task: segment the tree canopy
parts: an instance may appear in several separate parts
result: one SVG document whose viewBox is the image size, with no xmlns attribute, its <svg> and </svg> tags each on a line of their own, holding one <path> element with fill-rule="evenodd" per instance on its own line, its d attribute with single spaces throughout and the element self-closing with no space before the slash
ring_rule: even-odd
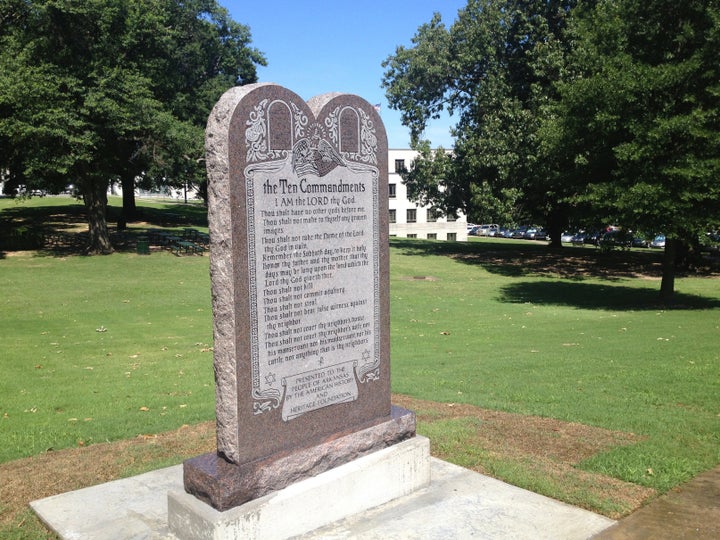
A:
<svg viewBox="0 0 720 540">
<path fill-rule="evenodd" d="M 665 233 L 669 237 L 665 279 L 661 288 L 667 298 L 673 291 L 671 264 L 678 241 L 689 243 L 720 221 L 720 66 L 717 61 L 720 18 L 717 0 L 690 0 L 686 2 L 615 0 L 470 0 L 450 28 L 445 27 L 438 15 L 419 29 L 410 48 L 399 47 L 385 62 L 384 86 L 391 106 L 402 111 L 402 120 L 411 130 L 411 145 L 421 150 L 416 171 L 406 174 L 410 192 L 450 212 L 457 208 L 486 222 L 533 220 L 546 224 L 557 246 L 561 230 L 572 220 L 577 224 L 617 224 L 637 230 Z M 448 159 L 429 151 L 430 142 L 420 140 L 426 124 L 446 107 L 457 115 L 454 149 Z M 440 179 L 446 184 L 441 190 L 433 187 Z"/>
<path fill-rule="evenodd" d="M 664 297 L 671 297 L 673 289 L 673 265 L 678 244 L 693 245 L 700 236 L 720 224 L 720 65 L 716 59 L 720 46 L 720 5 L 717 1 L 693 0 L 682 2 L 655 0 L 639 3 L 628 0 L 606 0 L 580 7 L 568 32 L 575 45 L 568 59 L 567 72 L 558 85 L 560 96 L 545 122 L 548 157 L 561 165 L 570 184 L 581 187 L 568 200 L 591 209 L 594 214 L 627 227 L 666 235 L 666 270 L 661 288 Z"/>
<path fill-rule="evenodd" d="M 90 252 L 103 253 L 111 251 L 105 216 L 109 181 L 123 180 L 124 191 L 133 192 L 135 178 L 141 175 L 150 183 L 156 178 L 195 182 L 202 174 L 204 127 L 211 107 L 228 87 L 256 81 L 256 65 L 265 65 L 264 56 L 250 45 L 250 29 L 232 20 L 215 0 L 192 0 L 185 2 L 163 0 L 0 0 L 0 170 L 6 171 L 11 184 L 23 184 L 56 192 L 73 183 L 82 195 L 89 216 Z"/>
<path fill-rule="evenodd" d="M 395 54 L 385 61 L 386 70 L 383 81 L 391 107 L 401 110 L 403 123 L 411 129 L 411 146 L 419 148 L 423 131 L 430 120 L 446 109 L 460 118 L 453 130 L 455 138 L 452 163 L 447 173 L 451 180 L 448 188 L 437 194 L 434 202 L 449 213 L 461 208 L 473 220 L 488 222 L 540 219 L 546 221 L 560 204 L 543 161 L 539 161 L 537 132 L 543 108 L 557 94 L 553 85 L 560 72 L 566 46 L 563 35 L 569 13 L 576 0 L 470 0 L 450 28 L 445 27 L 438 15 L 418 30 L 411 48 L 398 47 Z M 431 178 L 417 189 L 428 189 Z"/>
</svg>

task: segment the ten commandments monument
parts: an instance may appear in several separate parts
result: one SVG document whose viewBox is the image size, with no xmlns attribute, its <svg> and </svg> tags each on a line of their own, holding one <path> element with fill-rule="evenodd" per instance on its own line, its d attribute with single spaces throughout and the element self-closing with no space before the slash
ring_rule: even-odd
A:
<svg viewBox="0 0 720 540">
<path fill-rule="evenodd" d="M 274 84 L 254 84 L 229 90 L 216 105 L 209 120 L 206 141 L 209 193 L 217 430 L 217 452 L 190 459 L 184 465 L 185 491 L 222 512 L 373 453 L 416 439 L 414 414 L 390 404 L 387 141 L 382 121 L 373 107 L 359 96 L 328 93 L 305 102 L 293 92 Z M 422 466 L 414 487 L 383 488 L 385 494 L 367 493 L 368 504 L 379 504 L 429 480 Z M 417 462 L 398 466 L 418 469 Z"/>
</svg>

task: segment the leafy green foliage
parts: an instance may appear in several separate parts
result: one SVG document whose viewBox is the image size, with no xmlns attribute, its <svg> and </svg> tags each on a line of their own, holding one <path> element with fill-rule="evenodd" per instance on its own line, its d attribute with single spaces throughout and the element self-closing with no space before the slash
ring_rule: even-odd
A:
<svg viewBox="0 0 720 540">
<path fill-rule="evenodd" d="M 197 0 L 186 2 L 139 0 L 38 0 L 30 2 L 8 1 L 0 5 L 0 18 L 6 23 L 0 31 L 0 169 L 7 172 L 10 187 L 23 184 L 55 192 L 75 183 L 86 201 L 90 225 L 91 251 L 106 252 L 110 250 L 104 215 L 108 181 L 120 179 L 131 195 L 136 177 L 143 175 L 146 182 L 197 183 L 202 179 L 203 134 L 208 112 L 224 90 L 232 86 L 256 81 L 255 65 L 266 62 L 258 51 L 249 47 L 250 35 L 248 28 L 233 21 L 214 0 Z"/>
<path fill-rule="evenodd" d="M 560 206 L 560 191 L 555 184 L 557 175 L 549 174 L 547 163 L 538 158 L 538 129 L 543 109 L 556 93 L 552 84 L 559 76 L 566 46 L 561 38 L 568 13 L 576 1 L 528 1 L 470 0 L 449 29 L 444 26 L 438 16 L 418 30 L 411 49 L 400 48 L 383 63 L 387 69 L 383 81 L 390 105 L 402 111 L 403 122 L 411 129 L 411 145 L 421 148 L 420 138 L 427 123 L 446 108 L 460 118 L 454 130 L 456 138 L 452 161 L 444 168 L 446 189 L 434 192 L 427 181 L 422 196 L 449 213 L 462 208 L 471 220 L 509 223 L 525 220 L 555 221 L 550 217 Z"/>
<path fill-rule="evenodd" d="M 718 3 L 696 2 L 672 3 L 661 1 L 638 4 L 619 1 L 599 3 L 594 9 L 580 12 L 571 29 L 578 43 L 571 57 L 569 76 L 560 86 L 561 97 L 555 118 L 564 134 L 554 150 L 569 156 L 565 161 L 577 177 L 586 179 L 586 188 L 577 198 L 592 204 L 600 214 L 611 215 L 626 226 L 666 232 L 670 236 L 681 237 L 705 231 L 710 222 L 720 217 L 720 188 L 717 182 L 720 163 L 720 128 L 717 62 L 711 60 L 710 50 L 718 50 Z"/>
<path fill-rule="evenodd" d="M 399 48 L 384 64 L 387 69 L 383 81 L 390 105 L 403 111 L 403 120 L 411 129 L 413 146 L 421 150 L 420 160 L 437 160 L 418 142 L 427 122 L 445 107 L 457 114 L 456 141 L 448 164 L 424 166 L 410 192 L 419 200 L 451 211 L 462 208 L 472 221 L 512 223 L 537 222 L 547 225 L 553 244 L 559 248 L 561 231 L 572 221 L 576 227 L 597 228 L 603 224 L 667 235 L 665 273 L 660 292 L 666 298 L 673 296 L 674 264 L 692 264 L 693 248 L 707 231 L 717 229 L 720 213 L 720 73 L 716 56 L 720 46 L 720 7 L 717 2 L 656 0 L 639 3 L 631 0 L 571 1 L 530 1 L 470 0 L 449 29 L 437 17 L 419 30 L 410 49 Z"/>
<path fill-rule="evenodd" d="M 720 100 L 720 69 L 714 56 L 720 45 L 720 8 L 717 2 L 692 1 L 677 3 L 661 0 L 639 3 L 622 0 L 607 0 L 578 9 L 569 30 L 575 46 L 568 58 L 568 71 L 558 86 L 560 96 L 545 126 L 548 159 L 562 165 L 569 183 L 579 189 L 567 195 L 569 203 L 591 209 L 594 215 L 630 228 L 664 233 L 669 237 L 665 277 L 661 289 L 665 296 L 672 296 L 674 253 L 678 240 L 691 245 L 720 220 Z"/>
<path fill-rule="evenodd" d="M 419 140 L 426 124 L 430 118 L 437 118 L 448 100 L 445 94 L 451 76 L 448 52 L 450 37 L 439 15 L 435 14 L 430 23 L 421 26 L 413 39 L 414 47 L 408 49 L 401 46 L 396 49 L 395 56 L 387 59 L 382 65 L 387 68 L 382 84 L 388 88 L 387 95 L 392 107 L 399 109 L 402 113 L 402 123 L 410 128 L 412 143 L 416 144 Z"/>
</svg>

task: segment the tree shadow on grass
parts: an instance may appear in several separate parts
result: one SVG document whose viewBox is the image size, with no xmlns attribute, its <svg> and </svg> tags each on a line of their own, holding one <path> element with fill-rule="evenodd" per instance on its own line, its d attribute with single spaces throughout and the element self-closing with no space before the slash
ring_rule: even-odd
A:
<svg viewBox="0 0 720 540">
<path fill-rule="evenodd" d="M 169 203 L 156 207 L 138 206 L 137 212 L 134 218 L 135 221 L 144 221 L 152 224 L 156 226 L 171 227 L 184 226 L 195 226 L 208 227 L 207 207 L 200 204 L 191 204 Z M 115 221 L 121 216 L 122 209 L 118 207 L 113 207 L 108 209 L 108 222 Z"/>
<path fill-rule="evenodd" d="M 671 304 L 660 302 L 659 289 L 629 287 L 612 284 L 601 284 L 572 281 L 522 281 L 503 286 L 500 290 L 499 301 L 509 303 L 530 303 L 544 305 L 556 305 L 587 309 L 623 311 L 633 311 L 663 309 L 684 310 L 700 310 L 720 308 L 720 300 L 701 296 L 678 293 L 675 294 Z"/>
<path fill-rule="evenodd" d="M 658 251 L 620 251 L 604 252 L 594 247 L 583 247 L 565 246 L 559 249 L 551 249 L 545 242 L 525 241 L 508 241 L 500 239 L 488 239 L 481 241 L 457 242 L 436 242 L 392 239 L 391 245 L 402 250 L 404 254 L 416 256 L 446 256 L 464 264 L 478 266 L 493 274 L 509 277 L 533 276 L 538 277 L 544 276 L 578 280 L 593 278 L 615 281 L 628 278 L 645 277 L 661 278 L 662 274 L 662 253 Z"/>
<path fill-rule="evenodd" d="M 0 217 L 0 259 L 6 258 L 9 252 L 22 251 L 35 251 L 38 256 L 58 256 L 85 255 L 88 243 L 87 220 L 84 205 L 80 202 L 69 202 L 65 204 L 53 204 L 34 206 L 24 205 L 20 203 L 13 207 L 4 208 Z M 199 204 L 181 204 L 175 203 L 154 207 L 140 206 L 133 222 L 141 225 L 130 228 L 116 227 L 120 220 L 122 208 L 115 206 L 108 207 L 106 216 L 111 242 L 115 251 L 130 252 L 137 250 L 138 239 L 148 234 L 146 228 L 156 227 L 173 229 L 195 227 L 207 227 L 207 208 Z"/>
</svg>

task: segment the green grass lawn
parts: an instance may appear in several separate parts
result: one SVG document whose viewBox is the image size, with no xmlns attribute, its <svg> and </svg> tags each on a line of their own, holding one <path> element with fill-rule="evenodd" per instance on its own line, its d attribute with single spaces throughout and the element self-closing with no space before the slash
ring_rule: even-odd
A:
<svg viewBox="0 0 720 540">
<path fill-rule="evenodd" d="M 209 419 L 213 414 L 212 332 L 207 257 L 176 257 L 166 252 L 145 256 L 121 253 L 104 257 L 57 257 L 12 256 L 0 261 L 1 308 L 0 341 L 2 376 L 0 380 L 0 431 L 0 462 L 44 451 L 172 429 L 182 424 Z"/>
<path fill-rule="evenodd" d="M 396 240 L 391 242 L 392 391 L 428 400 L 471 404 L 492 409 L 554 418 L 642 435 L 640 443 L 613 448 L 580 464 L 583 468 L 664 491 L 720 462 L 720 281 L 715 277 L 682 277 L 677 280 L 678 301 L 671 310 L 656 303 L 660 283 L 654 275 L 640 275 L 622 259 L 631 256 L 637 264 L 657 259 L 657 251 L 602 255 L 593 249 L 569 248 L 562 253 L 575 259 L 572 269 L 536 242 L 507 242 L 491 239 L 467 243 Z M 214 418 L 211 312 L 207 256 L 176 257 L 165 251 L 145 256 L 129 251 L 106 256 L 57 256 L 33 252 L 0 254 L 0 462 L 60 449 L 160 432 Z M 0 218 L 21 213 L 19 203 L 0 199 Z M 39 207 L 61 199 L 49 198 L 24 204 Z M 147 212 L 172 211 L 159 204 Z M 506 471 L 505 480 L 524 483 Z"/>
<path fill-rule="evenodd" d="M 211 314 L 207 257 L 176 257 L 165 251 L 142 257 L 131 251 L 104 257 L 54 256 L 32 252 L 6 253 L 0 260 L 0 311 L 0 365 L 3 374 L 0 380 L 0 462 L 45 451 L 173 429 L 180 425 L 213 418 L 214 410 Z M 70 198 L 49 197 L 22 202 L 0 198 L 0 218 L 63 222 L 55 217 L 61 208 L 76 214 L 81 206 Z M 142 215 L 161 220 L 163 211 L 194 216 L 196 205 L 142 204 Z M 121 202 L 112 198 L 114 210 Z"/>
<path fill-rule="evenodd" d="M 584 468 L 664 491 L 720 462 L 720 281 L 716 278 L 682 278 L 677 280 L 677 308 L 667 309 L 657 303 L 660 280 L 643 278 L 551 277 L 519 263 L 513 270 L 498 271 L 497 256 L 483 259 L 483 251 L 518 248 L 487 241 L 457 248 L 448 245 L 440 255 L 431 243 L 396 242 L 391 261 L 393 391 L 443 402 L 467 403 L 493 409 L 550 417 L 634 433 L 646 437 L 643 443 L 615 448 L 582 464 Z M 594 264 L 602 263 L 601 254 L 594 250 L 569 249 L 568 253 L 584 255 Z M 547 248 L 527 243 L 520 247 L 529 260 L 533 250 Z M 654 257 L 655 253 L 637 253 L 636 257 Z"/>
</svg>

